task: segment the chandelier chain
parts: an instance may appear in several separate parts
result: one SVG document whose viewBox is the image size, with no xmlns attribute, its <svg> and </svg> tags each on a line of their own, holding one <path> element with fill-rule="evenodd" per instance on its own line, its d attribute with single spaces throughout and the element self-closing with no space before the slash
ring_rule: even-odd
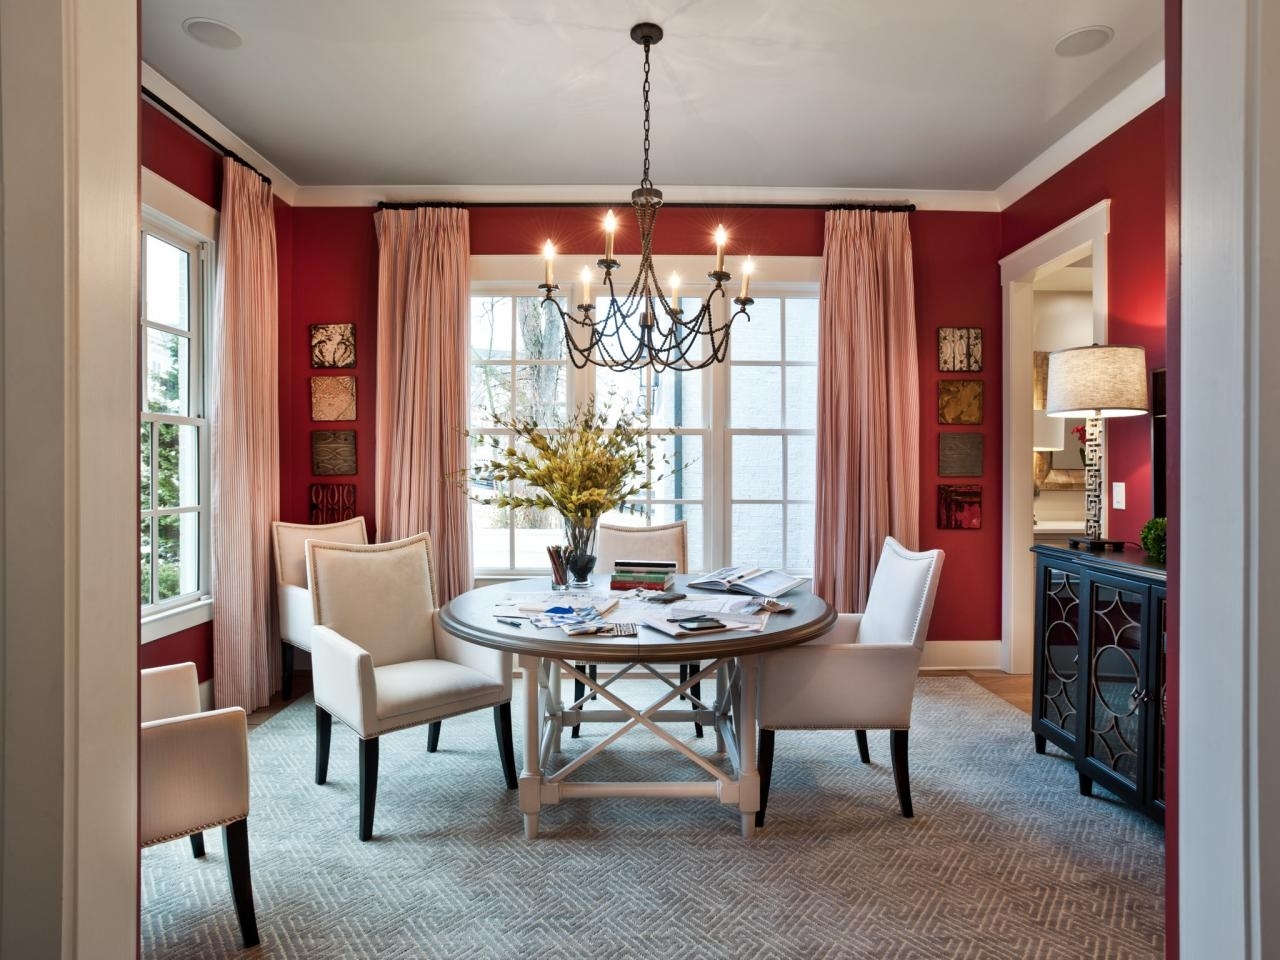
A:
<svg viewBox="0 0 1280 960">
<path fill-rule="evenodd" d="M 644 65 L 642 90 L 643 96 L 643 110 L 644 114 L 643 127 L 644 134 L 643 143 L 643 174 L 640 186 L 652 188 L 653 184 L 650 177 L 650 44 L 647 40 L 644 44 Z"/>
</svg>

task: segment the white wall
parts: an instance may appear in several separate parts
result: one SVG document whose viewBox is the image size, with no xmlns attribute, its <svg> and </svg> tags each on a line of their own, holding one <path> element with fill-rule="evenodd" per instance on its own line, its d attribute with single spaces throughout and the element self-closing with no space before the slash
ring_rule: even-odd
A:
<svg viewBox="0 0 1280 960">
<path fill-rule="evenodd" d="M 1183 3 L 1181 386 L 1180 639 L 1178 870 L 1181 957 L 1263 958 L 1280 956 L 1280 704 L 1270 680 L 1280 676 L 1275 624 L 1280 621 L 1280 504 L 1265 484 L 1280 468 L 1280 329 L 1280 93 L 1280 19 L 1259 0 Z"/>
<path fill-rule="evenodd" d="M 133 0 L 63 0 L 59 3 L 0 0 L 0 204 L 2 223 L 0 337 L 3 365 L 0 557 L 3 766 L 0 783 L 0 955 L 9 958 L 127 958 L 136 953 L 137 604 L 136 599 L 136 520 L 121 504 L 136 502 L 135 293 L 137 270 L 137 7 Z"/>
</svg>

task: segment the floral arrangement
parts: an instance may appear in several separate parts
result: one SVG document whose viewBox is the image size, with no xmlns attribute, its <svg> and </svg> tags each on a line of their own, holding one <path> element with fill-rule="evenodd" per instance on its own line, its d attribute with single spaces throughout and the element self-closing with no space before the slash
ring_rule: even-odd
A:
<svg viewBox="0 0 1280 960">
<path fill-rule="evenodd" d="M 1083 423 L 1071 428 L 1071 432 L 1075 437 L 1080 445 L 1079 453 L 1082 464 L 1088 465 L 1086 445 L 1086 427 Z"/>
<path fill-rule="evenodd" d="M 525 507 L 555 510 L 565 519 L 567 529 L 593 530 L 600 517 L 675 472 L 667 455 L 656 452 L 650 415 L 623 409 L 614 419 L 607 404 L 599 410 L 591 397 L 571 415 L 545 426 L 532 418 L 491 414 L 491 422 L 510 431 L 512 436 L 490 436 L 487 441 L 493 452 L 490 459 L 473 464 L 470 475 L 493 479 L 496 492 L 484 495 L 467 493 L 474 502 L 505 508 Z M 516 493 L 510 485 L 518 480 L 532 489 Z M 572 550 L 589 552 L 589 544 L 570 543 Z"/>
</svg>

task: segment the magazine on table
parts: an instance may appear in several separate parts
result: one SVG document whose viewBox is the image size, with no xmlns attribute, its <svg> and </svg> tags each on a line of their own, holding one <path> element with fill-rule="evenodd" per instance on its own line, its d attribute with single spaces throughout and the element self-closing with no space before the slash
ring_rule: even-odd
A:
<svg viewBox="0 0 1280 960">
<path fill-rule="evenodd" d="M 719 590 L 771 598 L 780 596 L 797 587 L 804 585 L 810 579 L 806 577 L 795 577 L 778 570 L 744 566 L 725 567 L 688 582 L 688 587 Z"/>
</svg>

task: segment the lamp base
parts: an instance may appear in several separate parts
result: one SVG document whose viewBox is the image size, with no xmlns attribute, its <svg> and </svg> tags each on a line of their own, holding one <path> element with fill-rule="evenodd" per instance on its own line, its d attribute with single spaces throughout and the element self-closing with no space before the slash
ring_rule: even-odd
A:
<svg viewBox="0 0 1280 960">
<path fill-rule="evenodd" d="M 1096 538 L 1074 538 L 1068 538 L 1068 546 L 1072 549 L 1082 549 L 1094 552 L 1103 552 L 1108 549 L 1118 552 L 1124 551 L 1125 541 L 1121 540 Z"/>
</svg>

